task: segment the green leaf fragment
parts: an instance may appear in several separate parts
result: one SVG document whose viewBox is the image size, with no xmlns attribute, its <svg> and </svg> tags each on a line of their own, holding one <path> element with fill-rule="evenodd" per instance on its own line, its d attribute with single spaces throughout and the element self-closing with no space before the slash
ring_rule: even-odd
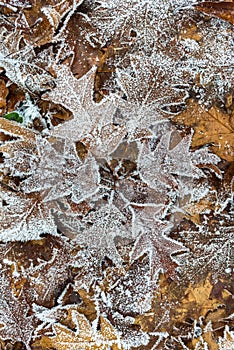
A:
<svg viewBox="0 0 234 350">
<path fill-rule="evenodd" d="M 20 123 L 23 123 L 23 117 L 16 112 L 13 112 L 9 113 L 3 116 L 5 118 L 9 120 L 13 120 Z"/>
</svg>

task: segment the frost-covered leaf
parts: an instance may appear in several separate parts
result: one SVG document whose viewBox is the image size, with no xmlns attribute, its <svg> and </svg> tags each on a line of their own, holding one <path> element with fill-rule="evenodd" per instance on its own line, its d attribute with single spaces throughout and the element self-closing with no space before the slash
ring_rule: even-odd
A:
<svg viewBox="0 0 234 350">
<path fill-rule="evenodd" d="M 7 277 L 2 274 L 1 279 L 1 288 L 0 311 L 0 326 L 1 324 L 0 333 L 0 337 L 3 339 L 10 339 L 14 341 L 14 342 L 18 341 L 24 343 L 27 350 L 30 350 L 31 348 L 29 344 L 31 340 L 35 325 L 34 324 L 34 317 L 29 315 L 30 306 L 22 295 L 17 299 L 13 294 L 10 283 L 7 279 Z"/>
<path fill-rule="evenodd" d="M 54 102 L 60 104 L 70 110 L 73 114 L 73 118 L 65 123 L 55 127 L 52 134 L 56 137 L 61 137 L 67 140 L 67 142 L 73 142 L 78 141 L 86 135 L 90 133 L 92 129 L 96 127 L 100 128 L 111 122 L 115 107 L 111 100 L 103 100 L 98 104 L 93 101 L 93 86 L 95 69 L 93 68 L 81 78 L 77 80 L 72 74 L 69 68 L 65 66 L 57 68 L 57 73 L 56 88 L 52 91 L 43 97 Z"/>
<path fill-rule="evenodd" d="M 71 199 L 77 204 L 92 195 L 97 189 L 99 180 L 98 167 L 93 157 L 89 156 L 82 162 L 72 148 L 66 152 L 63 143 L 51 144 L 46 140 L 39 139 L 37 144 L 38 154 L 38 162 L 34 167 L 32 175 L 22 182 L 21 189 L 26 193 L 37 192 L 47 190 L 48 192 L 43 200 L 44 202 L 59 199 L 71 195 Z M 56 150 L 56 146 L 61 149 Z"/>
<path fill-rule="evenodd" d="M 40 235 L 48 233 L 53 235 L 57 235 L 57 228 L 51 213 L 52 206 L 42 203 L 40 193 L 27 196 L 7 189 L 3 186 L 1 186 L 0 203 L 0 240 L 5 242 L 12 241 L 26 241 L 34 239 L 40 239 Z"/>
<path fill-rule="evenodd" d="M 139 171 L 142 179 L 153 188 L 155 188 L 160 184 L 169 187 L 176 187 L 177 183 L 175 175 L 182 177 L 199 178 L 204 176 L 203 172 L 195 165 L 200 164 L 205 164 L 209 163 L 216 164 L 220 159 L 216 156 L 209 153 L 205 150 L 198 150 L 194 152 L 190 152 L 191 136 L 184 137 L 172 150 L 170 146 L 172 133 L 169 132 L 162 136 L 154 151 L 152 152 L 147 144 L 143 142 L 138 161 Z"/>
<path fill-rule="evenodd" d="M 20 51 L 19 47 L 22 37 L 19 33 L 14 37 L 15 34 L 7 32 L 6 28 L 2 27 L 0 31 L 0 65 L 6 72 L 6 76 L 14 83 L 18 85 L 18 86 L 32 94 L 37 94 L 51 89 L 54 85 L 54 79 L 50 73 L 39 64 L 33 60 L 34 54 L 32 47 L 31 50 L 26 46 Z M 21 55 L 17 53 L 19 49 Z"/>
<path fill-rule="evenodd" d="M 173 38 L 174 31 L 173 29 L 174 19 L 177 14 L 175 10 L 186 4 L 188 4 L 194 1 L 192 0 L 190 2 L 182 0 L 170 2 L 171 1 L 165 0 L 164 2 L 147 0 L 140 2 L 136 0 L 133 1 L 129 0 L 117 0 L 107 1 L 103 0 L 91 2 L 91 19 L 96 31 L 93 35 L 96 41 L 98 41 L 100 45 L 105 46 L 112 40 L 116 43 L 117 42 L 120 48 L 126 46 L 135 47 L 139 51 L 144 51 L 148 54 L 156 47 L 161 49 L 166 47 L 166 40 L 169 40 Z"/>
<path fill-rule="evenodd" d="M 220 216 L 209 223 L 211 227 L 205 223 L 203 218 L 200 229 L 200 232 L 193 231 L 185 232 L 181 231 L 181 236 L 187 236 L 183 239 L 185 246 L 190 247 L 190 253 L 185 255 L 185 259 L 183 260 L 184 272 L 189 270 L 191 277 L 195 278 L 206 271 L 211 270 L 213 276 L 217 276 L 224 275 L 229 276 L 233 270 L 232 262 L 234 237 L 233 234 L 233 224 L 232 215 L 230 218 Z M 219 227 L 217 228 L 213 226 L 213 224 L 219 222 Z M 206 213 L 202 216 L 206 218 Z M 194 244 L 191 246 L 191 241 Z"/>
<path fill-rule="evenodd" d="M 146 346 L 149 342 L 149 335 L 140 328 L 135 322 L 135 318 L 133 317 L 128 316 L 124 316 L 117 312 L 112 312 L 111 316 L 113 324 L 117 330 L 120 335 L 123 345 L 124 349 L 127 349 L 133 347 Z"/>
<path fill-rule="evenodd" d="M 113 205 L 104 205 L 99 209 L 90 212 L 81 223 L 81 227 L 77 237 L 76 242 L 81 245 L 88 246 L 92 250 L 96 252 L 100 258 L 109 257 L 116 265 L 120 265 L 122 263 L 122 259 L 119 254 L 117 250 L 115 242 L 118 237 L 128 238 L 130 234 L 126 226 L 126 219 L 124 215 Z"/>
<path fill-rule="evenodd" d="M 120 313 L 124 315 L 129 315 L 133 316 L 137 314 L 142 314 L 149 310 L 151 306 L 152 292 L 152 287 L 150 279 L 150 274 L 148 261 L 146 258 L 147 262 L 134 263 L 124 276 L 118 279 L 110 290 L 107 297 L 107 304 L 111 303 L 112 307 Z"/>
<path fill-rule="evenodd" d="M 36 266 L 31 266 L 26 269 L 25 273 L 27 277 L 27 282 L 25 286 L 25 292 L 28 297 L 34 302 L 40 305 L 43 305 L 47 307 L 51 307 L 54 306 L 60 293 L 63 289 L 69 279 L 71 279 L 71 268 L 75 263 L 76 259 L 76 255 L 65 241 L 57 239 L 57 241 L 50 240 L 53 244 L 50 259 L 47 261 L 40 260 Z"/>
<path fill-rule="evenodd" d="M 118 122 L 126 125 L 128 131 L 132 133 L 137 129 L 139 130 L 149 128 L 158 123 L 165 122 L 165 118 L 167 114 L 167 107 L 176 113 L 184 103 L 187 96 L 186 90 L 188 87 L 184 78 L 182 84 L 182 77 L 175 81 L 165 81 L 164 76 L 164 69 L 171 71 L 175 69 L 173 60 L 166 58 L 159 54 L 157 54 L 151 60 L 149 57 L 141 55 L 135 55 L 130 57 L 131 66 L 127 69 L 117 69 L 117 83 L 118 85 L 125 95 L 127 101 L 119 101 L 120 117 L 116 118 Z M 170 78 L 174 76 L 169 73 Z M 165 68 L 161 69 L 161 64 Z"/>
<path fill-rule="evenodd" d="M 34 344 L 40 346 L 44 348 L 51 349 L 55 347 L 59 350 L 75 350 L 79 349 L 92 350 L 96 350 L 100 349 L 107 350 L 111 347 L 115 350 L 122 350 L 123 348 L 118 334 L 110 323 L 107 319 L 101 316 L 100 319 L 100 330 L 96 330 L 92 328 L 89 322 L 85 317 L 85 316 L 75 311 L 72 311 L 73 322 L 75 322 L 76 330 L 74 331 L 60 324 L 56 324 L 53 326 L 55 335 L 50 337 L 43 337 Z"/>
<path fill-rule="evenodd" d="M 84 142 L 88 147 L 90 151 L 95 157 L 100 158 L 104 158 L 108 159 L 110 154 L 115 151 L 115 150 L 118 146 L 126 134 L 126 128 L 123 126 L 116 126 L 112 124 L 108 124 L 106 125 L 100 129 L 98 127 L 94 129 L 93 130 L 87 137 L 84 141 Z"/>
<path fill-rule="evenodd" d="M 131 253 L 131 257 L 132 261 L 136 260 L 145 253 L 149 254 L 150 262 L 151 277 L 154 279 L 159 271 L 166 271 L 169 273 L 173 274 L 174 265 L 172 256 L 170 255 L 180 252 L 185 251 L 183 245 L 173 240 L 166 235 L 166 232 L 172 227 L 171 223 L 167 222 L 159 221 L 156 216 L 157 212 L 154 207 L 143 207 L 138 209 L 135 215 L 134 221 L 133 223 L 135 235 L 137 238 L 135 244 Z"/>
<path fill-rule="evenodd" d="M 219 341 L 218 342 L 219 346 L 219 350 L 231 350 L 234 346 L 234 332 L 230 330 L 228 326 L 225 327 L 224 335 L 223 337 L 219 337 Z"/>
</svg>

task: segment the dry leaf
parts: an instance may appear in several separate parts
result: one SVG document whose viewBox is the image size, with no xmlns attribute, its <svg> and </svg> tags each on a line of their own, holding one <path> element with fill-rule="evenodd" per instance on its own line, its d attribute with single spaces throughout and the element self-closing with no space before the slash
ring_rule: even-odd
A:
<svg viewBox="0 0 234 350">
<path fill-rule="evenodd" d="M 230 122 L 230 116 L 224 113 L 217 108 L 213 107 L 206 111 L 201 105 L 190 99 L 186 111 L 181 113 L 177 116 L 172 119 L 181 124 L 194 128 L 194 133 L 192 141 L 192 146 L 197 147 L 205 145 L 210 145 L 211 150 L 215 153 L 221 158 L 231 162 L 234 160 L 234 129 Z"/>
<path fill-rule="evenodd" d="M 197 10 L 203 12 L 212 16 L 218 17 L 233 24 L 234 24 L 234 3 L 232 1 L 226 1 L 215 2 L 207 1 L 199 4 L 195 6 Z"/>
<path fill-rule="evenodd" d="M 8 90 L 6 86 L 6 84 L 4 80 L 2 79 L 0 79 L 0 114 L 4 114 L 1 112 L 4 112 L 6 105 L 6 98 L 7 96 L 9 91 Z"/>
<path fill-rule="evenodd" d="M 194 285 L 190 284 L 190 285 L 185 292 L 185 296 L 182 300 L 182 305 L 176 310 L 175 317 L 176 321 L 182 322 L 188 317 L 198 321 L 200 317 L 203 316 L 205 317 L 209 311 L 214 311 L 223 304 L 221 301 L 211 297 L 212 288 L 213 288 L 208 276 L 205 281 L 201 281 L 198 285 Z"/>
<path fill-rule="evenodd" d="M 76 331 L 73 331 L 62 325 L 58 324 L 54 324 L 55 336 L 51 337 L 44 336 L 38 341 L 33 345 L 41 346 L 41 349 L 46 349 L 69 350 L 109 350 L 107 349 L 120 350 L 124 348 L 120 344 L 120 340 L 113 327 L 108 320 L 101 316 L 100 319 L 100 331 L 96 330 L 92 328 L 89 322 L 84 315 L 80 314 L 73 310 L 73 319 L 76 326 Z"/>
</svg>

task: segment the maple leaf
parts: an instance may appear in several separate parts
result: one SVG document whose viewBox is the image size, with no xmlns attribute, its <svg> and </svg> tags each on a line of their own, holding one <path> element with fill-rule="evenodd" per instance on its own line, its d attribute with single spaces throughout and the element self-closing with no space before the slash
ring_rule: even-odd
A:
<svg viewBox="0 0 234 350">
<path fill-rule="evenodd" d="M 101 349 L 106 350 L 110 349 L 110 347 L 114 350 L 122 350 L 123 348 L 120 340 L 118 335 L 113 327 L 107 319 L 101 316 L 100 317 L 100 331 L 95 331 L 91 326 L 89 322 L 84 315 L 80 314 L 75 309 L 72 313 L 73 321 L 76 327 L 76 331 L 73 331 L 63 325 L 57 324 L 53 325 L 55 336 L 51 337 L 44 336 L 38 341 L 34 345 L 45 347 L 49 349 L 56 347 L 56 349 L 61 350 L 75 350 L 79 349 L 90 350 L 95 350 Z"/>
<path fill-rule="evenodd" d="M 125 93 L 127 101 L 118 101 L 118 107 L 121 115 L 116 120 L 120 123 L 124 124 L 129 132 L 133 134 L 136 129 L 140 129 L 138 130 L 149 128 L 156 124 L 164 122 L 167 115 L 173 113 L 173 107 L 176 112 L 184 102 L 188 96 L 186 91 L 189 86 L 183 78 L 183 73 L 178 68 L 177 73 L 178 77 L 173 81 L 174 76 L 169 71 L 174 69 L 174 61 L 168 57 L 164 57 L 160 54 L 155 54 L 152 59 L 143 55 L 131 55 L 130 58 L 131 65 L 129 69 L 117 69 L 116 74 L 117 83 L 121 90 Z M 161 65 L 168 70 L 168 75 L 170 81 L 165 81 L 164 76 L 164 70 L 161 69 Z M 183 83 L 179 84 L 180 78 Z M 181 88 L 177 87 L 181 84 Z"/>
<path fill-rule="evenodd" d="M 96 68 L 93 68 L 78 80 L 73 76 L 69 68 L 65 66 L 56 69 L 57 74 L 56 87 L 51 92 L 43 95 L 43 98 L 62 105 L 73 113 L 73 119 L 72 119 L 61 125 L 56 125 L 51 135 L 58 137 L 62 137 L 69 143 L 77 141 L 83 138 L 90 133 L 92 129 L 98 126 L 100 129 L 107 124 L 109 124 L 113 116 L 115 109 L 115 107 L 111 100 L 103 100 L 98 104 L 93 101 L 93 85 L 95 72 Z"/>
<path fill-rule="evenodd" d="M 84 200 L 89 197 L 97 191 L 99 179 L 98 167 L 94 158 L 90 155 L 82 162 L 77 155 L 74 149 L 64 150 L 64 145 L 59 142 L 52 144 L 45 139 L 40 141 L 37 143 L 38 157 L 38 161 L 33 170 L 32 175 L 21 183 L 21 190 L 27 193 L 43 191 L 47 190 L 48 192 L 44 197 L 43 202 L 50 201 L 71 195 L 71 200 L 76 203 L 82 202 Z"/>
<path fill-rule="evenodd" d="M 40 194 L 35 195 L 35 194 L 26 196 L 24 194 L 11 191 L 2 186 L 1 187 L 1 193 L 0 197 L 1 201 L 0 210 L 0 239 L 5 242 L 17 240 L 24 241 L 35 239 L 40 239 L 41 234 L 49 233 L 53 235 L 57 235 L 57 228 L 51 213 L 52 207 L 47 204 L 43 204 L 41 199 Z"/>
<path fill-rule="evenodd" d="M 30 306 L 21 294 L 20 298 L 16 298 L 13 294 L 9 281 L 6 276 L 2 275 L 1 278 L 1 288 L 0 311 L 0 322 L 1 326 L 0 331 L 0 335 L 2 339 L 12 339 L 14 342 L 19 341 L 24 343 L 27 350 L 30 350 L 31 348 L 29 344 L 31 340 L 34 329 L 34 317 L 28 315 L 30 308 Z"/>
<path fill-rule="evenodd" d="M 184 125 L 193 127 L 195 131 L 192 140 L 192 147 L 196 147 L 206 145 L 210 145 L 211 150 L 221 158 L 230 161 L 234 161 L 234 130 L 232 125 L 230 122 L 230 116 L 222 112 L 215 107 L 210 108 L 209 110 L 205 110 L 201 105 L 191 100 L 188 104 L 187 110 L 172 119 L 177 122 Z"/>
<path fill-rule="evenodd" d="M 172 227 L 172 223 L 160 221 L 155 217 L 157 210 L 155 214 L 155 208 L 148 206 L 149 207 L 144 207 L 136 211 L 133 223 L 133 230 L 137 238 L 135 244 L 131 253 L 131 260 L 133 261 L 137 259 L 144 254 L 149 253 L 151 276 L 154 280 L 159 271 L 167 271 L 172 274 L 174 266 L 172 264 L 173 259 L 171 255 L 179 252 L 186 251 L 183 245 L 179 243 L 165 235 L 166 231 L 167 231 Z"/>
<path fill-rule="evenodd" d="M 116 247 L 114 240 L 118 237 L 122 237 L 127 238 L 130 234 L 125 226 L 126 222 L 126 218 L 115 206 L 110 204 L 111 205 L 104 205 L 100 208 L 95 211 L 91 211 L 84 219 L 81 223 L 81 227 L 75 240 L 79 244 L 86 246 L 87 245 L 90 249 L 95 251 L 101 259 L 106 256 L 110 258 L 117 265 L 121 265 L 122 259 L 119 254 Z"/>
<path fill-rule="evenodd" d="M 212 163 L 216 164 L 220 159 L 216 156 L 211 154 L 206 150 L 198 150 L 194 152 L 190 152 L 191 137 L 190 135 L 183 138 L 174 148 L 170 149 L 170 144 L 172 132 L 169 132 L 161 137 L 160 141 L 152 153 L 150 149 L 144 142 L 142 145 L 138 160 L 139 173 L 143 181 L 150 185 L 150 187 L 155 188 L 160 184 L 169 187 L 177 187 L 177 182 L 174 176 L 175 175 L 182 177 L 199 178 L 204 176 L 203 172 L 195 164 L 203 164 Z"/>
</svg>

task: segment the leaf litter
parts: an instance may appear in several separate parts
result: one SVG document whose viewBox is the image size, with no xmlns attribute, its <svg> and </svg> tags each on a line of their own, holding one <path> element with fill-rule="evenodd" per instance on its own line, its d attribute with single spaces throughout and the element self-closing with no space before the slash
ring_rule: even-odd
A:
<svg viewBox="0 0 234 350">
<path fill-rule="evenodd" d="M 0 3 L 0 189 L 0 257 L 1 261 L 0 344 L 1 349 L 187 349 L 230 350 L 233 345 L 233 241 L 234 219 L 233 194 L 234 131 L 233 88 L 234 59 L 233 54 L 233 2 L 216 2 L 188 0 L 100 1 L 23 1 L 13 0 Z"/>
</svg>

